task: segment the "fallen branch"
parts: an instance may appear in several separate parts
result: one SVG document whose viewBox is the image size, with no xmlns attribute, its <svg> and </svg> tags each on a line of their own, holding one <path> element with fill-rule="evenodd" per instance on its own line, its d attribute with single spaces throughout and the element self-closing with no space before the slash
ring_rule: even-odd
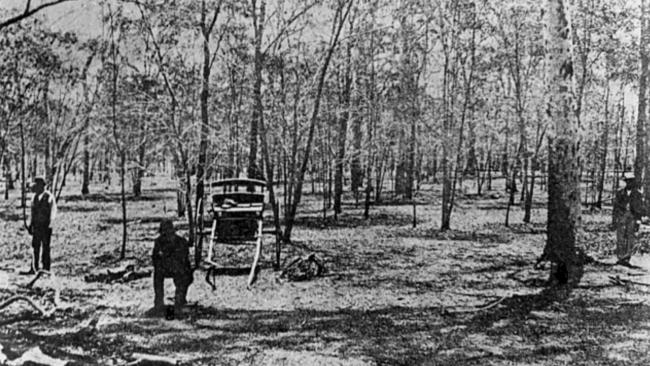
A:
<svg viewBox="0 0 650 366">
<path fill-rule="evenodd" d="M 25 296 L 20 295 L 16 295 L 8 299 L 0 304 L 0 310 L 1 310 L 15 302 L 20 301 L 25 301 L 35 309 L 41 313 L 43 317 L 48 318 L 52 316 L 56 310 L 56 306 L 50 310 L 46 310 L 31 299 Z"/>
<path fill-rule="evenodd" d="M 312 253 L 305 257 L 300 257 L 296 258 L 288 264 L 279 276 L 281 278 L 286 278 L 292 281 L 302 281 L 311 279 L 322 275 L 326 271 L 324 266 L 314 253 Z"/>
<path fill-rule="evenodd" d="M 500 298 L 496 300 L 489 302 L 488 303 L 484 305 L 479 307 L 475 307 L 472 309 L 458 310 L 451 313 L 473 313 L 491 309 L 491 308 L 495 307 L 501 303 L 507 298 L 509 297 L 509 295 L 505 295 Z"/>
<path fill-rule="evenodd" d="M 650 287 L 650 283 L 641 282 L 637 281 L 632 281 L 634 280 L 620 278 L 619 276 L 609 276 L 611 282 L 615 284 L 624 286 L 625 285 L 631 285 L 629 284 L 644 286 Z"/>
<path fill-rule="evenodd" d="M 136 360 L 125 365 L 128 366 L 132 366 L 152 364 L 161 365 L 178 365 L 179 361 L 176 359 L 164 356 L 153 355 L 149 354 L 135 353 L 131 356 Z"/>
<path fill-rule="evenodd" d="M 152 272 L 149 270 L 136 270 L 134 264 L 128 264 L 121 267 L 107 269 L 84 276 L 84 280 L 87 282 L 102 282 L 106 283 L 117 282 L 127 282 L 150 276 Z"/>
<path fill-rule="evenodd" d="M 1 343 L 0 345 L 0 365 L 4 365 L 7 362 L 8 358 L 3 352 L 3 347 Z"/>
<path fill-rule="evenodd" d="M 17 359 L 8 361 L 6 362 L 7 366 L 19 366 L 37 364 L 37 365 L 56 366 L 66 366 L 68 363 L 68 361 L 57 359 L 49 356 L 43 353 L 39 347 L 34 347 L 25 352 L 22 356 Z"/>
<path fill-rule="evenodd" d="M 478 293 L 469 293 L 457 291 L 450 291 L 450 293 L 457 295 L 472 297 L 489 298 L 499 298 L 499 296 L 497 295 L 493 295 Z"/>
<path fill-rule="evenodd" d="M 45 270 L 39 270 L 35 275 L 33 279 L 27 284 L 26 283 L 25 287 L 30 288 L 34 287 L 33 286 L 40 277 L 44 274 L 50 274 L 50 272 Z"/>
</svg>

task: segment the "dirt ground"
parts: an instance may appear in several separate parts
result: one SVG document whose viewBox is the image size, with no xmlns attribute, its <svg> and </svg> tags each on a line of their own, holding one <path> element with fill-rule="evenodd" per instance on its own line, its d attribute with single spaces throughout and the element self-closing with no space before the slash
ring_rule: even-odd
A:
<svg viewBox="0 0 650 366">
<path fill-rule="evenodd" d="M 246 288 L 246 275 L 216 276 L 217 288 L 214 292 L 204 280 L 205 272 L 197 271 L 190 291 L 187 317 L 181 320 L 144 317 L 144 312 L 153 304 L 152 282 L 149 277 L 124 283 L 84 282 L 84 276 L 97 269 L 117 267 L 121 236 L 119 196 L 99 185 L 91 187 L 95 193 L 84 199 L 70 192 L 59 203 L 59 224 L 55 231 L 52 248 L 54 278 L 39 280 L 31 291 L 23 287 L 32 277 L 18 275 L 30 265 L 30 238 L 22 226 L 17 192 L 0 205 L 0 303 L 14 294 L 25 294 L 51 307 L 55 287 L 61 290 L 62 307 L 46 320 L 22 301 L 0 310 L 0 342 L 10 359 L 37 345 L 47 354 L 77 365 L 125 365 L 136 352 L 174 357 L 186 365 L 650 365 L 650 286 L 612 281 L 610 277 L 650 284 L 650 256 L 641 253 L 633 259 L 634 269 L 613 265 L 614 233 L 606 229 L 611 211 L 584 212 L 582 243 L 599 263 L 587 265 L 581 285 L 562 298 L 543 291 L 549 268 L 537 270 L 532 267 L 544 247 L 546 214 L 543 194 L 534 210 L 532 224 L 521 224 L 521 208 L 513 207 L 510 227 L 503 226 L 506 198 L 460 197 L 452 218 L 452 232 L 439 234 L 439 192 L 429 186 L 417 195 L 417 228 L 412 227 L 412 205 L 396 203 L 373 206 L 369 222 L 361 219 L 362 211 L 349 199 L 339 220 L 322 220 L 320 196 L 306 195 L 292 244 L 283 248 L 283 260 L 314 252 L 328 270 L 324 276 L 301 282 L 289 282 L 272 269 L 273 237 L 266 237 L 261 272 L 251 290 Z M 159 220 L 175 215 L 175 194 L 167 186 L 148 183 L 142 199 L 129 202 L 129 237 L 127 256 L 141 268 L 152 268 L 149 257 Z M 252 247 L 223 248 L 219 257 L 229 266 L 250 266 Z M 171 281 L 165 293 L 173 294 Z"/>
</svg>

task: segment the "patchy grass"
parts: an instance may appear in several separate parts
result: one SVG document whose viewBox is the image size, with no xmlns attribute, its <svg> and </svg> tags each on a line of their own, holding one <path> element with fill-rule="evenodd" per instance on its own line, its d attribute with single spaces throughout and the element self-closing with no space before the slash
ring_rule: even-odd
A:
<svg viewBox="0 0 650 366">
<path fill-rule="evenodd" d="M 545 243 L 543 196 L 534 207 L 532 224 L 521 224 L 522 213 L 518 205 L 511 208 L 510 227 L 503 226 L 505 198 L 460 197 L 452 219 L 453 231 L 439 233 L 438 187 L 427 188 L 416 196 L 417 227 L 413 228 L 412 204 L 387 197 L 383 204 L 372 208 L 370 220 L 365 220 L 350 196 L 338 220 L 322 217 L 320 196 L 307 195 L 295 230 L 294 243 L 283 247 L 283 259 L 314 252 L 327 268 L 326 275 L 306 282 L 286 282 L 272 268 L 274 254 L 273 237 L 266 237 L 261 271 L 252 289 L 246 289 L 246 271 L 236 271 L 251 264 L 251 247 L 220 248 L 219 257 L 230 271 L 216 277 L 218 289 L 213 292 L 198 269 L 188 296 L 188 316 L 182 320 L 151 319 L 142 315 L 154 302 L 150 278 L 116 284 L 84 283 L 83 276 L 94 270 L 118 265 L 122 215 L 117 194 L 98 185 L 88 199 L 69 194 L 60 203 L 60 222 L 52 244 L 53 266 L 65 307 L 50 319 L 42 319 L 20 303 L 0 310 L 0 341 L 10 359 L 38 344 L 45 353 L 83 365 L 125 365 L 133 351 L 177 357 L 186 365 L 559 365 L 650 365 L 650 305 L 647 301 L 649 288 L 637 285 L 615 286 L 609 282 L 609 275 L 650 282 L 650 258 L 639 255 L 632 260 L 641 270 L 613 266 L 614 233 L 607 229 L 610 211 L 585 212 L 580 242 L 599 263 L 587 266 L 581 284 L 570 293 L 550 293 L 543 288 L 548 271 L 532 268 Z M 30 279 L 16 274 L 29 266 L 30 238 L 24 230 L 17 196 L 0 203 L 0 301 L 17 292 L 41 299 L 47 307 L 54 297 L 48 281 L 39 282 L 32 292 L 20 287 Z M 144 199 L 129 200 L 129 240 L 126 257 L 135 258 L 140 266 L 150 266 L 149 256 L 159 220 L 174 215 L 175 196 L 169 185 L 145 186 Z M 171 283 L 165 288 L 169 297 L 174 292 Z"/>
</svg>

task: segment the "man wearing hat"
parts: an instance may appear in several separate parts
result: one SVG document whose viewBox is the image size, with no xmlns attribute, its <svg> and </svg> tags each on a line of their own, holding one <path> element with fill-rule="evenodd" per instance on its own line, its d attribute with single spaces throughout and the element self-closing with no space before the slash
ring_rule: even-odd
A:
<svg viewBox="0 0 650 366">
<path fill-rule="evenodd" d="M 634 173 L 628 172 L 623 175 L 625 183 L 625 187 L 619 190 L 616 195 L 613 207 L 613 223 L 616 230 L 617 243 L 616 252 L 618 260 L 618 264 L 629 266 L 630 259 L 637 249 L 634 234 L 637 229 L 642 216 L 645 214 L 644 209 L 643 197 L 637 188 Z"/>
<path fill-rule="evenodd" d="M 167 218 L 161 221 L 159 229 L 160 236 L 155 239 L 152 257 L 154 269 L 153 279 L 154 285 L 154 307 L 148 313 L 151 315 L 161 315 L 165 312 L 164 297 L 164 278 L 173 278 L 175 289 L 174 315 L 178 317 L 182 316 L 182 308 L 186 303 L 186 298 L 188 289 L 193 280 L 193 273 L 190 266 L 189 255 L 189 242 L 175 233 L 173 222 Z"/>
<path fill-rule="evenodd" d="M 36 177 L 33 181 L 31 189 L 34 194 L 31 210 L 31 222 L 28 227 L 28 231 L 32 236 L 33 259 L 31 270 L 27 273 L 36 273 L 39 269 L 39 264 L 42 264 L 43 269 L 49 271 L 51 262 L 50 251 L 50 247 L 52 232 L 52 228 L 56 218 L 57 208 L 54 195 L 46 189 L 46 182 L 44 178 L 40 177 Z"/>
</svg>

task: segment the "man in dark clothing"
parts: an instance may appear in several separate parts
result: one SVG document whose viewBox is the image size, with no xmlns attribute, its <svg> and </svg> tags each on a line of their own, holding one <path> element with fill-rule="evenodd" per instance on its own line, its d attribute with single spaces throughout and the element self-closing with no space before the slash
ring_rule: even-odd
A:
<svg viewBox="0 0 650 366">
<path fill-rule="evenodd" d="M 50 246 L 53 226 L 56 218 L 57 208 L 53 194 L 45 189 L 46 185 L 45 178 L 38 177 L 33 180 L 32 190 L 34 194 L 31 210 L 31 222 L 28 227 L 28 231 L 32 236 L 33 259 L 31 268 L 27 274 L 33 274 L 39 270 L 39 261 L 45 271 L 49 271 L 51 263 L 50 252 Z"/>
<path fill-rule="evenodd" d="M 152 255 L 154 270 L 153 278 L 155 298 L 154 299 L 154 307 L 149 314 L 154 315 L 161 315 L 165 312 L 164 297 L 164 278 L 173 278 L 175 289 L 174 315 L 180 316 L 182 308 L 186 303 L 186 297 L 188 289 L 193 280 L 193 274 L 190 266 L 189 255 L 189 243 L 183 238 L 177 235 L 171 220 L 166 219 L 161 222 L 159 231 L 160 235 L 155 241 Z"/>
<path fill-rule="evenodd" d="M 629 266 L 630 259 L 639 247 L 635 243 L 635 239 L 634 235 L 642 217 L 645 213 L 644 206 L 643 197 L 636 187 L 636 181 L 634 175 L 630 173 L 625 173 L 624 178 L 626 185 L 616 193 L 613 210 L 613 223 L 616 230 L 617 244 L 616 253 L 618 260 L 618 264 Z"/>
</svg>

